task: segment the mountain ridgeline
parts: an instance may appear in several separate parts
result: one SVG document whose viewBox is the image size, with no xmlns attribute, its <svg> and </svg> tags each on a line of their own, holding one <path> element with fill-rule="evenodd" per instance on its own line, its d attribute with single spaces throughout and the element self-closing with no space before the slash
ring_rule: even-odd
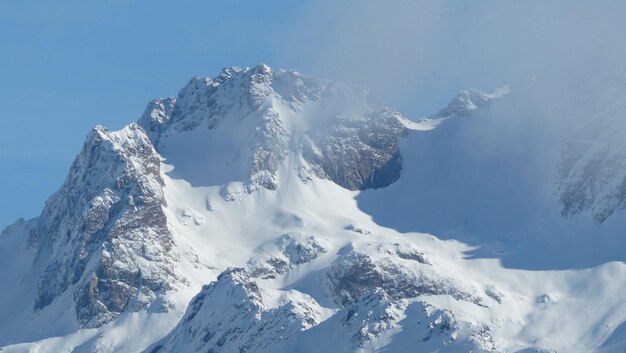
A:
<svg viewBox="0 0 626 353">
<path fill-rule="evenodd" d="M 238 125 L 236 134 L 225 138 L 245 138 L 238 147 L 248 180 L 253 186 L 277 189 L 277 173 L 280 166 L 290 154 L 306 162 L 308 171 L 300 177 L 307 178 L 312 174 L 318 177 L 327 178 L 350 190 L 386 187 L 400 177 L 402 162 L 398 144 L 406 129 L 398 118 L 400 114 L 363 90 L 330 81 L 313 79 L 292 71 L 274 71 L 262 64 L 252 69 L 227 68 L 215 79 L 195 77 L 184 87 L 176 98 L 158 99 L 151 102 L 138 123 L 146 130 L 158 152 L 167 156 L 167 150 L 159 147 L 167 143 L 168 136 L 184 133 L 199 128 L 219 131 L 222 124 L 227 124 L 226 120 L 247 121 Z"/>
<path fill-rule="evenodd" d="M 99 126 L 90 132 L 63 185 L 46 203 L 40 217 L 11 224 L 0 234 L 0 282 L 16 284 L 0 291 L 0 341 L 0 352 L 56 351 L 109 353 L 374 352 L 554 352 L 558 351 L 612 353 L 626 348 L 621 299 L 626 292 L 626 271 L 619 250 L 626 196 L 626 159 L 620 149 L 624 132 L 617 120 L 605 119 L 606 124 L 579 124 L 562 138 L 537 133 L 543 147 L 518 142 L 520 128 L 538 127 L 527 96 L 505 86 L 487 94 L 473 89 L 461 93 L 435 115 L 416 121 L 408 119 L 361 88 L 262 65 L 251 68 L 226 67 L 216 78 L 193 77 L 175 97 L 154 99 L 137 121 L 116 132 Z M 594 249 L 584 262 L 577 262 L 580 249 Z M 606 244 L 595 242 L 589 235 L 602 236 Z"/>
</svg>

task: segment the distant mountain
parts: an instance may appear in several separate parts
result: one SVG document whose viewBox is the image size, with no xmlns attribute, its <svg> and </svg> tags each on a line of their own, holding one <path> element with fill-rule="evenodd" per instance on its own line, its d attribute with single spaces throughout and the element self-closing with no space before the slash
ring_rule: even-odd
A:
<svg viewBox="0 0 626 353">
<path fill-rule="evenodd" d="M 539 91 L 537 82 L 506 86 L 489 93 L 472 90 L 462 92 L 434 116 L 412 121 L 360 88 L 261 65 L 251 68 L 226 68 L 214 79 L 195 77 L 175 97 L 152 100 L 139 120 L 114 133 L 99 125 L 89 135 L 60 190 L 48 200 L 39 218 L 19 221 L 3 230 L 0 240 L 0 342 L 1 352 L 142 352 L 146 353 L 267 352 L 623 352 L 626 347 L 624 296 L 626 292 L 626 267 L 623 262 L 626 196 L 626 158 L 622 152 L 626 133 L 614 103 L 611 109 L 600 110 L 588 101 L 611 102 L 610 89 L 586 100 L 564 105 Z M 565 128 L 545 118 L 556 112 L 573 117 Z"/>
</svg>

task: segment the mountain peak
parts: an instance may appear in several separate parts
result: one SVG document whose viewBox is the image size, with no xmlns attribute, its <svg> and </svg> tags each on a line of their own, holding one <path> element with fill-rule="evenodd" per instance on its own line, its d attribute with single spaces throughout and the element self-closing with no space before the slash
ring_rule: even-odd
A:
<svg viewBox="0 0 626 353">
<path fill-rule="evenodd" d="M 272 69 L 269 65 L 262 63 L 260 63 L 252 69 L 253 74 L 265 75 L 268 76 L 272 74 Z"/>
<path fill-rule="evenodd" d="M 76 158 L 65 182 L 59 191 L 47 201 L 36 228 L 31 234 L 31 244 L 39 244 L 40 259 L 43 263 L 43 270 L 38 280 L 34 309 L 38 312 L 43 311 L 64 293 L 72 293 L 78 324 L 83 327 L 97 327 L 114 319 L 127 310 L 138 311 L 153 303 L 159 292 L 165 293 L 177 279 L 173 271 L 172 239 L 162 207 L 165 203 L 160 172 L 160 159 L 140 125 L 133 123 L 121 130 L 112 132 L 101 126 L 96 126 L 88 136 L 82 151 Z"/>
<path fill-rule="evenodd" d="M 471 89 L 460 92 L 456 97 L 452 99 L 448 105 L 437 113 L 434 117 L 449 117 L 454 115 L 459 116 L 464 116 L 471 115 L 472 112 L 486 105 L 494 99 L 499 98 L 510 93 L 510 89 L 508 85 L 504 85 L 488 93 L 486 93 L 476 89 Z"/>
<path fill-rule="evenodd" d="M 174 168 L 174 174 L 195 184 L 214 185 L 226 180 L 239 180 L 247 183 L 247 190 L 256 190 L 259 186 L 275 190 L 279 184 L 279 168 L 292 163 L 304 181 L 314 177 L 329 179 L 342 186 L 352 190 L 383 187 L 398 179 L 401 169 L 401 157 L 398 150 L 399 141 L 406 129 L 400 121 L 401 115 L 361 89 L 335 82 L 311 78 L 294 71 L 274 70 L 264 63 L 252 68 L 228 67 L 214 78 L 193 77 L 176 98 L 154 100 L 148 106 L 139 123 L 147 132 L 157 150 Z M 227 178 L 210 176 L 211 170 L 227 170 L 235 171 Z M 222 151 L 219 156 L 197 155 L 197 151 Z M 197 165 L 206 165 L 206 175 L 199 175 Z"/>
</svg>

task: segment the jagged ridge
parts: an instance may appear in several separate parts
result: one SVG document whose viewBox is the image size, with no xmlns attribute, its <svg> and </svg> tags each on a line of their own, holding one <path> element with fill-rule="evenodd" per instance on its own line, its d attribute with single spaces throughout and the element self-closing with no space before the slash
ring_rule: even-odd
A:
<svg viewBox="0 0 626 353">
<path fill-rule="evenodd" d="M 313 175 L 329 179 L 346 188 L 353 190 L 383 187 L 392 183 L 399 178 L 402 165 L 398 144 L 406 129 L 400 122 L 400 114 L 385 106 L 365 91 L 330 81 L 310 78 L 293 71 L 274 70 L 262 64 L 252 69 L 232 67 L 226 69 L 214 79 L 195 77 L 180 91 L 177 98 L 157 99 L 149 104 L 139 123 L 148 133 L 158 151 L 166 158 L 170 155 L 167 140 L 177 134 L 192 134 L 195 129 L 217 130 L 215 134 L 208 134 L 204 139 L 210 139 L 221 132 L 220 127 L 230 121 L 239 121 L 232 130 L 222 132 L 229 139 L 241 139 L 232 147 L 239 150 L 228 162 L 238 158 L 238 163 L 229 167 L 241 169 L 253 189 L 258 185 L 271 189 L 278 188 L 277 170 L 290 154 L 294 153 L 305 162 L 302 168 L 310 172 L 299 174 L 305 180 Z M 197 159 L 201 163 L 215 163 L 214 161 Z M 208 144 L 212 148 L 225 147 Z"/>
</svg>

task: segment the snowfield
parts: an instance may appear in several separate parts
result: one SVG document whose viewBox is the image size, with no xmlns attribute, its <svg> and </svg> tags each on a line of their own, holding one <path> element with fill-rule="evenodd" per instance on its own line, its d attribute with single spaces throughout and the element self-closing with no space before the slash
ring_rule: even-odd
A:
<svg viewBox="0 0 626 353">
<path fill-rule="evenodd" d="M 140 121 L 114 133 L 98 126 L 89 136 L 63 187 L 48 201 L 41 217 L 9 225 L 0 237 L 0 352 L 168 353 L 173 352 L 518 352 L 618 353 L 626 351 L 626 277 L 623 203 L 619 193 L 624 173 L 619 131 L 607 114 L 605 128 L 578 150 L 562 150 L 576 133 L 557 135 L 540 123 L 542 117 L 536 107 L 525 105 L 533 85 L 499 89 L 491 93 L 464 91 L 436 115 L 413 122 L 360 89 L 261 65 L 251 69 L 227 68 L 217 78 L 193 78 L 177 97 L 152 101 Z M 575 151 L 575 161 L 567 170 L 557 167 Z M 602 169 L 587 166 L 600 159 Z M 578 206 L 562 203 L 573 198 Z"/>
</svg>

